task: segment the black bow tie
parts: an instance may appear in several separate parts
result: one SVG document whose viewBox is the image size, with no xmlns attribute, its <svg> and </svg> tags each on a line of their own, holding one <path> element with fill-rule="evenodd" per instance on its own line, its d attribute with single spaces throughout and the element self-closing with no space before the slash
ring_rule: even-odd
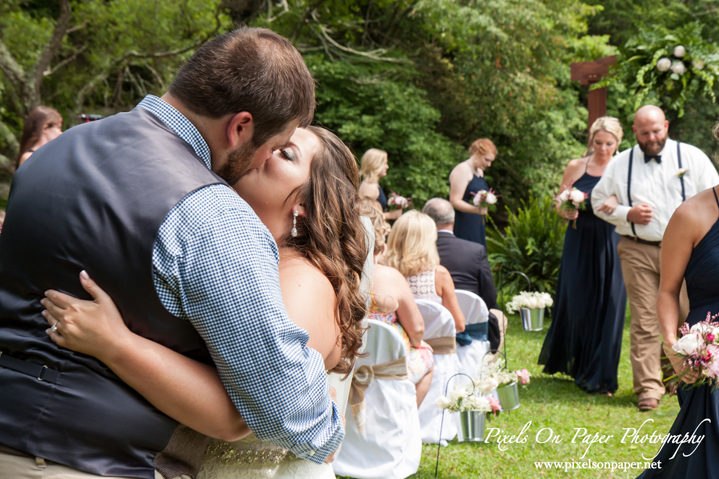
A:
<svg viewBox="0 0 719 479">
<path fill-rule="evenodd" d="M 645 163 L 647 163 L 652 160 L 655 160 L 657 164 L 660 164 L 661 162 L 661 155 L 651 156 L 649 156 L 645 155 Z"/>
</svg>

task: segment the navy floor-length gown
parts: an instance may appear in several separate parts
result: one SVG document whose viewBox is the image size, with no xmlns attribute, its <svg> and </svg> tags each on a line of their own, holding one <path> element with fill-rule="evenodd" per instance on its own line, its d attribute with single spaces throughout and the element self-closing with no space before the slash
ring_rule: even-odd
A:
<svg viewBox="0 0 719 479">
<path fill-rule="evenodd" d="M 616 249 L 619 238 L 614 226 L 595 216 L 589 199 L 586 199 L 584 210 L 580 210 L 575 229 L 571 221 L 567 227 L 551 323 L 539 357 L 539 364 L 545 365 L 544 372 L 550 374 L 561 372 L 572 376 L 579 387 L 590 393 L 613 393 L 618 389 L 617 373 L 620 356 L 627 297 L 622 275 L 620 260 Z M 601 177 L 592 176 L 586 173 L 572 185 L 589 195 Z"/>
<path fill-rule="evenodd" d="M 477 214 L 467 213 L 461 212 L 455 209 L 455 218 L 454 233 L 456 237 L 481 244 L 486 247 L 486 229 L 485 218 Z M 463 201 L 473 205 L 474 197 L 479 191 L 484 190 L 489 191 L 489 187 L 485 179 L 474 174 L 472 179 L 468 185 L 463 196 Z"/>
<path fill-rule="evenodd" d="M 669 432 L 673 437 L 686 434 L 706 437 L 698 444 L 685 444 L 677 451 L 677 445 L 665 444 L 654 461 L 661 461 L 661 469 L 647 470 L 639 477 L 643 479 L 655 478 L 670 479 L 719 479 L 719 389 L 713 391 L 710 385 L 696 387 L 680 387 L 678 393 L 681 409 Z M 690 305 L 690 310 L 686 322 L 692 325 L 705 320 L 708 312 L 714 315 L 719 313 L 719 219 L 695 247 L 692 252 L 685 273 L 685 277 Z"/>
</svg>

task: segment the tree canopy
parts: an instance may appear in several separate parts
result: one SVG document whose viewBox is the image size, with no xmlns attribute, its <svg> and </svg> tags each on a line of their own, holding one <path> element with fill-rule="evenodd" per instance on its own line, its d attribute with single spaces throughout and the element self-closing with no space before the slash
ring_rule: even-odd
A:
<svg viewBox="0 0 719 479">
<path fill-rule="evenodd" d="M 543 196 L 555 190 L 566 162 L 583 154 L 586 140 L 586 89 L 569 80 L 570 62 L 592 60 L 619 52 L 650 28 L 668 32 L 694 21 L 702 26 L 698 35 L 704 43 L 717 45 L 716 2 L 705 0 L 683 2 L 643 0 L 214 0 L 8 0 L 0 6 L 0 164 L 9 180 L 23 118 L 36 104 L 54 105 L 65 117 L 67 126 L 75 123 L 77 113 L 109 114 L 131 108 L 147 93 L 161 94 L 172 79 L 178 66 L 206 39 L 241 25 L 264 26 L 290 38 L 302 53 L 318 84 L 316 122 L 337 132 L 359 157 L 369 147 L 388 150 L 390 167 L 385 186 L 415 200 L 416 207 L 432 196 L 447 196 L 449 171 L 468 156 L 467 147 L 477 138 L 488 137 L 499 147 L 498 159 L 487 173 L 488 181 L 511 209 L 531 194 Z M 685 116 L 673 116 L 672 135 L 711 152 L 709 129 L 719 112 L 709 97 L 687 103 Z M 614 84 L 609 90 L 609 113 L 621 118 L 627 134 L 624 147 L 632 141 L 629 130 L 635 99 L 623 84 Z M 644 101 L 661 104 L 661 99 L 650 93 Z"/>
</svg>

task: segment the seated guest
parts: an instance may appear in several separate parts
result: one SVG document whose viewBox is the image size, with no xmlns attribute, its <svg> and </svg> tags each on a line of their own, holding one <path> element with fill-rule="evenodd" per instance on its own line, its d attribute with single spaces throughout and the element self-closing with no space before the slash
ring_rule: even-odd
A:
<svg viewBox="0 0 719 479">
<path fill-rule="evenodd" d="M 451 276 L 446 268 L 441 266 L 436 245 L 437 233 L 435 224 L 430 217 L 413 209 L 400 217 L 395 223 L 389 235 L 387 251 L 385 255 L 385 261 L 387 265 L 397 269 L 406 279 L 416 299 L 427 299 L 441 304 L 450 311 L 455 321 L 456 332 L 462 332 L 465 328 L 465 319 L 457 301 L 454 284 Z"/>
<path fill-rule="evenodd" d="M 454 209 L 449 201 L 439 198 L 434 198 L 427 201 L 422 212 L 434 220 L 437 230 L 437 248 L 441 265 L 447 268 L 453 280 L 456 289 L 472 292 L 482 298 L 490 310 L 488 324 L 488 338 L 492 350 L 500 349 L 506 327 L 506 318 L 499 310 L 497 303 L 497 295 L 485 247 L 480 244 L 455 237 L 453 230 L 455 214 Z M 498 318 L 503 318 L 501 329 Z"/>
<path fill-rule="evenodd" d="M 371 294 L 372 301 L 368 315 L 370 319 L 382 321 L 395 327 L 402 337 L 407 353 L 408 378 L 415 384 L 418 408 L 426 395 L 430 386 L 433 372 L 433 356 L 431 347 L 422 340 L 424 332 L 424 322 L 410 289 L 400 272 L 390 267 L 374 264 Z M 374 254 L 378 256 L 385 251 L 385 238 L 391 229 L 384 219 L 383 212 L 370 200 L 364 199 L 362 203 L 362 215 L 370 218 L 373 224 L 375 237 Z"/>
<path fill-rule="evenodd" d="M 31 156 L 34 151 L 61 134 L 62 130 L 63 118 L 57 110 L 51 107 L 43 106 L 36 106 L 28 115 L 24 122 L 19 151 L 16 161 L 16 167 L 18 167 Z"/>
</svg>

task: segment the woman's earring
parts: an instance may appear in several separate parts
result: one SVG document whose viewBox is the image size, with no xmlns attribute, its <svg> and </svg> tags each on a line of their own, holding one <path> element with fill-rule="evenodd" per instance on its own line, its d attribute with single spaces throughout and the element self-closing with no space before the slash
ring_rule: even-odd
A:
<svg viewBox="0 0 719 479">
<path fill-rule="evenodd" d="M 292 237 L 296 237 L 298 233 L 297 234 L 296 223 L 298 214 L 299 214 L 297 210 L 296 209 L 293 213 L 293 226 L 291 231 L 291 235 Z"/>
</svg>

